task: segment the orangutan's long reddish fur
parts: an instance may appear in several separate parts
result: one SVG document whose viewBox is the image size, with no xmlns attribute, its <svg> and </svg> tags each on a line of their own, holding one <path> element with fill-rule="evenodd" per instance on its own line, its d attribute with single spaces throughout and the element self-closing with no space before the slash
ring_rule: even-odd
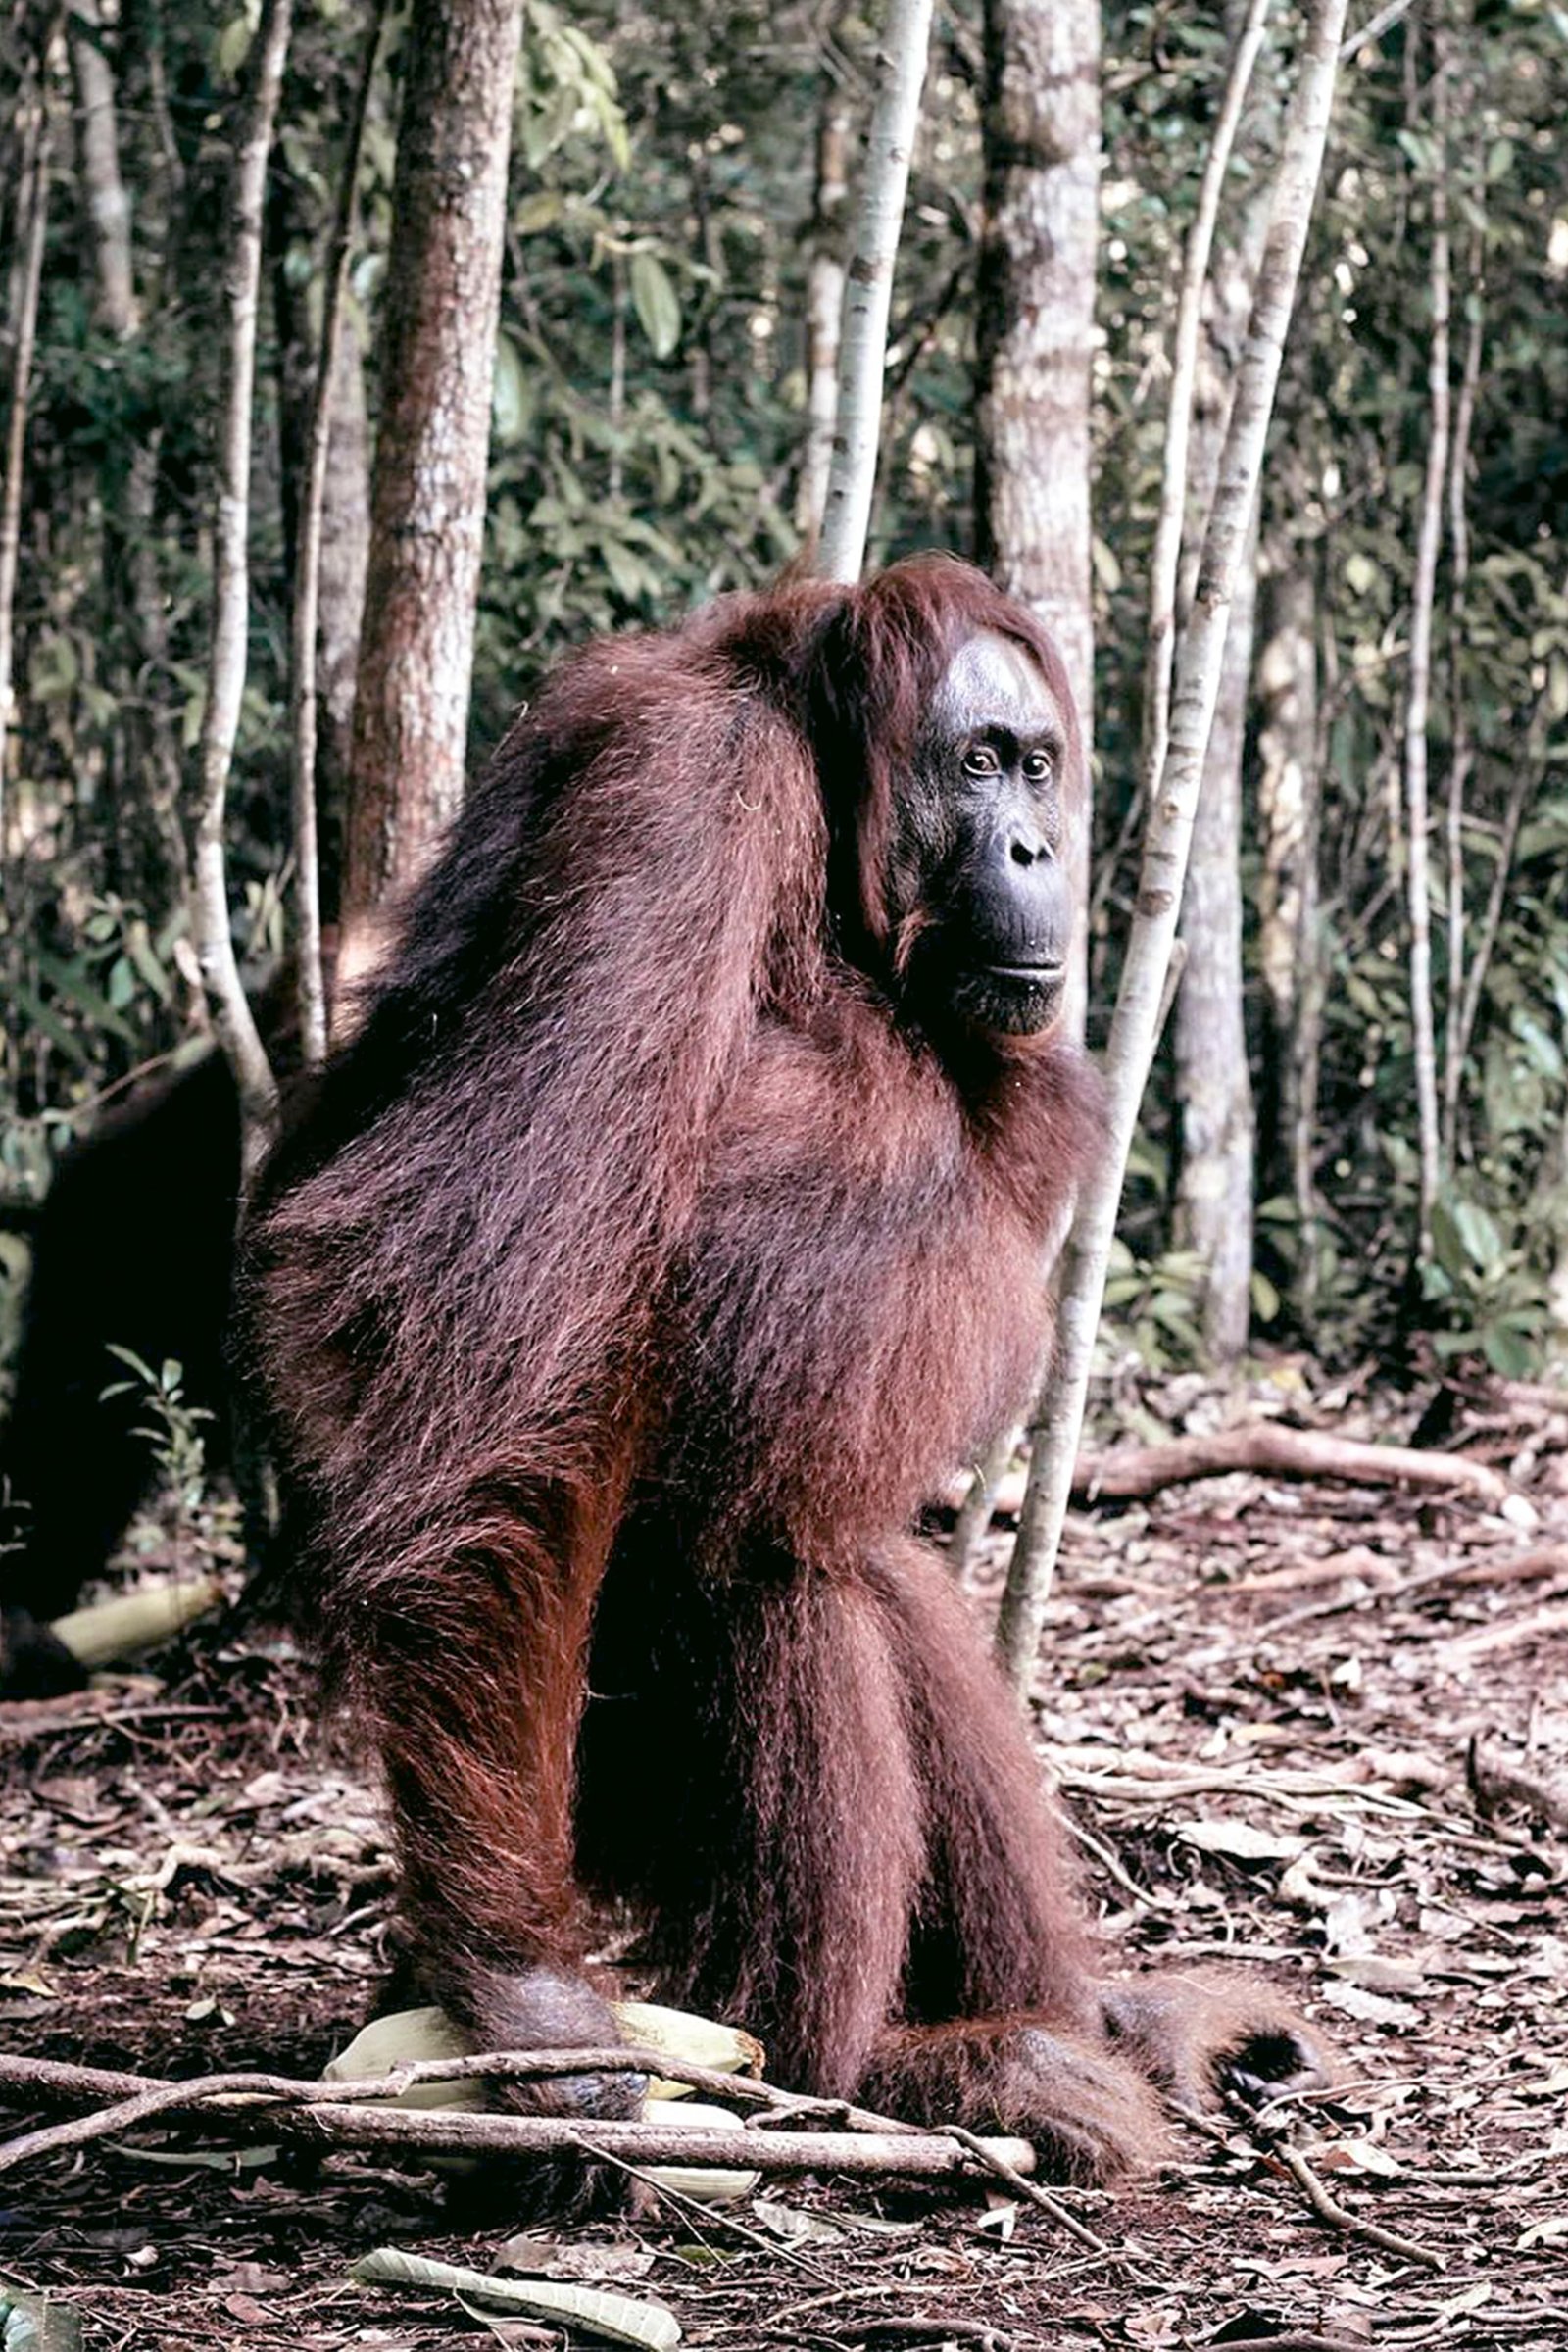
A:
<svg viewBox="0 0 1568 2352">
<path fill-rule="evenodd" d="M 593 1932 L 584 1887 L 633 1905 L 662 1992 L 759 2032 L 783 2082 L 1035 2131 L 1070 2169 L 1108 2172 L 1155 2142 L 1153 2098 L 1111 2036 L 1140 2049 L 1145 2013 L 1130 1995 L 1108 2026 L 1031 1750 L 937 1558 L 906 1535 L 924 1496 L 1022 1401 L 1047 1313 L 1043 1251 L 1100 1137 L 1095 1085 L 1060 1037 L 937 1047 L 903 1018 L 885 888 L 893 811 L 922 716 L 956 646 L 981 629 L 1024 643 L 1070 716 L 1062 666 L 1042 631 L 966 566 L 932 559 L 896 567 L 858 592 L 810 582 L 722 603 L 676 631 L 594 645 L 564 666 L 507 740 L 408 919 L 401 949 L 357 1037 L 266 1178 L 245 1292 L 329 1658 L 374 1728 L 396 1810 L 409 1919 L 425 1984 L 481 2034 L 503 2031 L 515 1971 L 579 1971 Z M 1257 2004 L 1194 1991 L 1183 2032 L 1206 2052 L 1245 2037 Z M 1067 757 L 1068 803 L 1082 806 L 1077 741 Z"/>
</svg>

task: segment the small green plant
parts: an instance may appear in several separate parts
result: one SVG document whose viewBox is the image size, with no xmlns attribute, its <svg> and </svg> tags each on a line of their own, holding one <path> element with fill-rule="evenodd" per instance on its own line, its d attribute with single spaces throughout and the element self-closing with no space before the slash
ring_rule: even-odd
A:
<svg viewBox="0 0 1568 2352">
<path fill-rule="evenodd" d="M 133 1432 L 148 1441 L 161 1476 L 183 1519 L 200 1528 L 208 1505 L 206 1447 L 203 1426 L 215 1418 L 209 1410 L 184 1400 L 181 1364 L 168 1357 L 157 1371 L 132 1349 L 110 1342 L 107 1351 L 127 1367 L 132 1377 L 111 1383 L 100 1393 L 104 1400 L 122 1395 L 140 1395 L 148 1416 Z"/>
<path fill-rule="evenodd" d="M 1140 1259 L 1119 1237 L 1112 1245 L 1104 1293 L 1105 1324 L 1112 1351 L 1129 1347 L 1148 1370 L 1156 1372 L 1190 1368 L 1204 1361 L 1200 1299 L 1205 1266 L 1200 1254 L 1188 1250 L 1167 1250 L 1152 1260 Z"/>
</svg>

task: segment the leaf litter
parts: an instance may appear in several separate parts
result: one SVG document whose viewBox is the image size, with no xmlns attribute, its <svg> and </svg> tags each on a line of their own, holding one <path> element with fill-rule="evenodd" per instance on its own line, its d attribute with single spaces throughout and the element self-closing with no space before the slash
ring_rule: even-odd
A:
<svg viewBox="0 0 1568 2352">
<path fill-rule="evenodd" d="M 0 2187 L 0 2297 L 24 2342 L 106 2352 L 206 2352 L 214 2343 L 320 2352 L 416 2352 L 457 2342 L 603 2343 L 562 2295 L 664 2309 L 688 2345 L 1091 2347 L 1276 2343 L 1555 2352 L 1568 2340 L 1568 1411 L 1492 1384 L 1459 1396 L 1450 1443 L 1508 1473 L 1533 1506 L 1528 1530 L 1473 1494 L 1297 1483 L 1241 1471 L 1071 1516 L 1034 1693 L 1037 1734 L 1082 1851 L 1084 1886 L 1116 1963 L 1264 1969 L 1329 2025 L 1345 2060 L 1345 2082 L 1291 2111 L 1285 2142 L 1236 2117 L 1178 2126 L 1160 2178 L 1118 2192 L 1058 2192 L 1112 2251 L 1085 2252 L 1037 2208 L 995 2193 L 803 2180 L 724 2215 L 682 2208 L 541 2238 L 461 2210 L 439 2178 L 346 2152 L 193 2147 L 173 2126 L 17 2170 Z M 276 1638 L 263 1637 L 0 1716 L 7 1801 L 0 1856 L 0 2045 L 12 2052 L 178 2076 L 256 2066 L 311 2076 L 382 2000 L 392 1873 L 375 1790 L 336 1733 L 318 1728 L 308 1673 Z M 1202 1429 L 1236 1403 L 1192 1379 L 1120 1399 L 1126 1426 Z M 1356 1395 L 1357 1434 L 1404 1440 L 1414 1406 Z M 1006 1555 L 997 1528 L 972 1576 L 977 1616 L 987 1623 Z M 6 2136 L 46 2119 L 15 2104 L 0 2115 Z M 362 2274 L 378 2250 L 402 2266 L 399 2283 Z M 1334 2219 L 1315 2212 L 1292 2166 L 1302 2164 Z"/>
</svg>

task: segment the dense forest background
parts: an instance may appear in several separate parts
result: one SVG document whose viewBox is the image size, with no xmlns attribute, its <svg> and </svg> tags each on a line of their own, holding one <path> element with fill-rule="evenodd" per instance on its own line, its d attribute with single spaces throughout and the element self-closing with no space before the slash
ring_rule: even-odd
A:
<svg viewBox="0 0 1568 2352">
<path fill-rule="evenodd" d="M 1188 962 L 1147 1099 L 1109 1292 L 1113 1345 L 1157 1369 L 1281 1341 L 1334 1361 L 1418 1348 L 1528 1375 L 1568 1342 L 1568 19 L 1557 6 L 1437 0 L 1353 17 L 1247 573 L 1238 595 L 1184 916 Z M 179 0 L 11 1 L 4 29 L 0 217 L 8 406 L 0 527 L 0 690 L 11 679 L 0 841 L 0 1196 L 35 1200 L 63 1145 L 129 1088 L 207 1050 L 186 880 L 209 674 L 230 168 L 255 25 Z M 855 6 L 559 7 L 529 0 L 515 88 L 469 739 L 477 762 L 553 659 L 591 632 L 664 621 L 717 591 L 768 579 L 808 541 L 821 501 L 822 402 L 876 28 Z M 1054 166 L 1099 188 L 1089 405 L 1095 769 L 1088 1028 L 1102 1039 L 1134 890 L 1148 599 L 1179 267 L 1237 26 L 1219 11 L 1109 5 L 1074 86 L 1094 100 Z M 898 271 L 871 562 L 937 545 L 1010 565 L 995 491 L 1001 349 L 1028 303 L 1007 269 L 1009 128 L 989 60 L 1054 20 L 1050 8 L 957 4 L 939 13 Z M 290 622 L 323 285 L 370 12 L 326 0 L 295 23 L 267 176 L 250 516 L 248 653 L 226 835 L 236 943 L 258 991 L 291 944 Z M 406 18 L 389 13 L 370 84 L 331 416 L 320 584 L 318 780 L 327 911 L 340 888 L 381 367 Z M 1269 31 L 1225 194 L 1195 410 L 1194 499 L 1211 477 L 1299 23 L 1285 6 Z M 14 1330 L 27 1250 L 2 1232 L 0 1308 Z M 1041 495 L 1065 487 L 1040 449 Z"/>
</svg>

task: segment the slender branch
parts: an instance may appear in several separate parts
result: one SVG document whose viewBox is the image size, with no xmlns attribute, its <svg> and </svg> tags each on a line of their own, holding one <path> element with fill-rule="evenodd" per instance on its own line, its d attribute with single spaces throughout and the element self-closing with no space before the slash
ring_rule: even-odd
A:
<svg viewBox="0 0 1568 2352">
<path fill-rule="evenodd" d="M 1272 2159 L 1282 2164 L 1300 2187 L 1312 2211 L 1329 2226 L 1403 2261 L 1432 2270 L 1443 2269 L 1443 2257 L 1432 2248 L 1359 2217 L 1331 2195 L 1305 2158 L 1288 2146 L 1272 2142 L 1268 2151 Z"/>
<path fill-rule="evenodd" d="M 50 129 L 45 85 L 47 44 L 40 48 L 36 88 L 23 123 L 17 212 L 22 266 L 16 279 L 17 310 L 11 332 L 11 377 L 6 427 L 3 482 L 0 486 L 0 854 L 4 844 L 4 801 L 13 709 L 15 597 L 19 570 L 26 427 L 48 212 Z"/>
<path fill-rule="evenodd" d="M 1286 128 L 1258 278 L 1191 612 L 1178 649 L 1167 749 L 1149 812 L 1140 884 L 1107 1054 L 1111 1099 L 1109 1143 L 1081 1199 L 1064 1253 L 1056 1361 L 1036 1410 L 1029 1482 L 997 1632 L 1002 1658 L 1020 1690 L 1032 1672 L 1074 1468 L 1116 1210 L 1175 941 L 1189 845 L 1220 675 L 1233 585 L 1245 545 L 1327 137 L 1347 0 L 1314 0 Z"/>
<path fill-rule="evenodd" d="M 1483 285 L 1483 239 L 1479 229 L 1473 238 L 1469 275 L 1471 314 L 1454 422 L 1448 480 L 1449 530 L 1452 575 L 1449 619 L 1448 682 L 1450 707 L 1450 748 L 1446 817 L 1447 886 L 1447 953 L 1444 1123 L 1444 1151 L 1450 1169 L 1456 1162 L 1458 1144 L 1458 1115 L 1463 1064 L 1461 1040 L 1464 991 L 1465 903 L 1463 825 L 1466 792 L 1474 762 L 1463 658 L 1468 641 L 1469 534 L 1466 494 L 1470 442 L 1479 387 L 1484 339 Z"/>
<path fill-rule="evenodd" d="M 830 579 L 854 583 L 861 569 L 875 481 L 888 324 L 894 270 L 928 52 L 933 0 L 892 0 L 877 58 L 876 86 L 839 355 L 837 417 L 823 514 L 818 569 Z"/>
<path fill-rule="evenodd" d="M 1252 0 L 1232 58 L 1222 104 L 1202 176 L 1196 217 L 1188 238 L 1174 334 L 1160 503 L 1151 568 L 1150 624 L 1145 672 L 1145 711 L 1139 790 L 1146 799 L 1152 796 L 1163 767 L 1168 743 L 1170 692 L 1174 651 L 1176 594 L 1187 503 L 1189 462 L 1203 299 L 1223 184 L 1252 74 L 1263 44 L 1271 0 Z"/>
<path fill-rule="evenodd" d="M 1018 1443 L 1018 1431 L 1010 1424 L 992 1443 L 981 1461 L 975 1465 L 964 1497 L 958 1507 L 947 1548 L 947 1563 L 955 1579 L 962 1577 L 996 1511 L 998 1494 Z"/>
<path fill-rule="evenodd" d="M 640 2164 L 705 2164 L 768 2173 L 817 2171 L 937 2179 L 1005 2166 L 1008 2175 L 1030 2174 L 1036 2159 L 1029 2141 L 1004 2136 L 973 2141 L 968 2133 L 927 2131 L 828 2101 L 799 2099 L 768 2086 L 688 2066 L 652 2051 L 613 2049 L 514 2053 L 412 2063 L 387 2076 L 350 2082 L 304 2082 L 269 2074 L 221 2075 L 181 2082 L 43 2060 L 0 2057 L 0 2086 L 72 2102 L 94 2099 L 105 2102 L 89 2115 L 18 2136 L 0 2148 L 0 2172 L 148 2123 L 204 2114 L 316 2143 L 376 2146 L 427 2156 L 434 2153 L 536 2155 L 575 2150 Z M 837 2131 L 774 2130 L 736 2120 L 732 2127 L 681 2125 L 677 2114 L 636 2122 L 580 2123 L 561 2118 L 450 2109 L 406 2110 L 385 2105 L 413 2083 L 486 2076 L 513 2080 L 610 2071 L 655 2074 L 800 2115 L 831 2115 Z"/>
<path fill-rule="evenodd" d="M 1411 1014 L 1419 1144 L 1418 1256 L 1425 1263 L 1432 1250 L 1432 1219 L 1442 1172 L 1432 983 L 1429 858 L 1428 731 L 1436 573 L 1444 526 L 1443 498 L 1450 445 L 1450 264 L 1447 211 L 1447 51 L 1443 29 L 1435 25 L 1431 126 L 1436 154 L 1431 184 L 1432 233 L 1429 279 L 1432 317 L 1429 361 L 1430 428 L 1412 597 L 1404 753 Z"/>
<path fill-rule="evenodd" d="M 317 645 L 319 606 L 322 523 L 332 425 L 332 403 L 366 127 L 386 12 L 386 0 L 373 1 L 338 186 L 336 210 L 325 270 L 319 347 L 307 434 L 306 466 L 297 538 L 298 549 L 291 630 L 291 730 L 293 760 L 293 825 L 296 876 L 298 1000 L 303 1058 L 308 1068 L 323 1062 L 328 1039 L 322 960 L 316 775 L 317 730 Z"/>
<path fill-rule="evenodd" d="M 208 686 L 199 746 L 200 793 L 191 882 L 192 930 L 216 1031 L 235 1076 L 242 1111 L 246 1177 L 258 1166 L 275 1122 L 277 1088 L 240 979 L 229 918 L 224 835 L 227 791 L 247 668 L 249 492 L 255 355 L 265 176 L 291 24 L 291 0 L 266 0 L 254 46 L 251 83 L 236 142 L 229 223 L 224 398 L 220 429 L 214 566 L 214 609 Z"/>
<path fill-rule="evenodd" d="M 1494 869 L 1475 950 L 1465 977 L 1457 1052 L 1461 1068 L 1469 1051 L 1495 942 L 1500 930 L 1523 815 L 1541 780 L 1540 759 L 1527 756 L 1516 768 L 1506 802 Z"/>
</svg>

